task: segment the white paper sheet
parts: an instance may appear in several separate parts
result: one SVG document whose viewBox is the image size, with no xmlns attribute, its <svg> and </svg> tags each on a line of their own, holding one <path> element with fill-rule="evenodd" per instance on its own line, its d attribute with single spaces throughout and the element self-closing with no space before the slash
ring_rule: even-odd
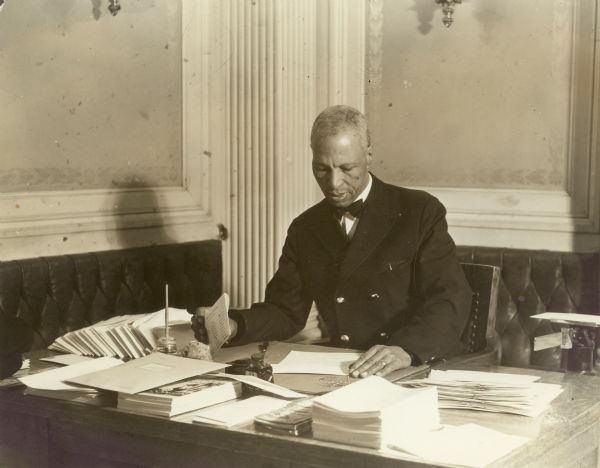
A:
<svg viewBox="0 0 600 468">
<path fill-rule="evenodd" d="M 307 396 L 307 395 L 294 391 L 273 383 L 266 381 L 254 376 L 246 375 L 240 375 L 220 373 L 219 376 L 239 381 L 261 389 L 267 392 L 286 398 L 302 398 Z"/>
<path fill-rule="evenodd" d="M 445 426 L 440 430 L 414 434 L 410 435 L 404 434 L 402 438 L 389 444 L 390 448 L 404 451 L 415 455 L 428 462 L 473 467 L 483 467 L 504 456 L 529 441 L 528 438 L 507 434 L 474 424 L 466 424 L 459 426 Z"/>
<path fill-rule="evenodd" d="M 22 377 L 19 380 L 28 387 L 43 390 L 72 390 L 81 391 L 81 387 L 70 385 L 64 381 L 71 378 L 75 378 L 82 375 L 115 367 L 124 364 L 121 360 L 110 357 L 103 357 L 101 358 L 93 359 L 64 367 L 53 369 L 35 374 Z"/>
<path fill-rule="evenodd" d="M 132 360 L 116 368 L 99 371 L 76 377 L 68 380 L 81 385 L 108 390 L 132 394 L 140 392 L 194 376 L 216 371 L 229 366 L 219 363 L 187 358 L 156 352 L 142 358 Z"/>
<path fill-rule="evenodd" d="M 474 383 L 482 383 L 513 384 L 518 385 L 530 383 L 539 380 L 538 376 L 527 375 L 507 373 L 502 373 L 478 371 L 454 370 L 438 370 L 434 369 L 430 371 L 429 380 L 444 381 L 462 381 Z"/>
<path fill-rule="evenodd" d="M 413 396 L 416 392 L 412 389 L 407 389 L 394 384 L 379 376 L 371 376 L 359 380 L 314 399 L 314 405 L 321 405 L 336 411 L 346 413 L 378 412 L 409 397 Z"/>
<path fill-rule="evenodd" d="M 361 354 L 354 352 L 342 353 L 289 351 L 291 352 L 278 364 L 272 364 L 274 373 L 289 373 L 312 374 L 344 375 L 348 375 L 349 366 L 357 360 Z"/>
<path fill-rule="evenodd" d="M 82 356 L 75 354 L 63 354 L 54 356 L 41 358 L 39 360 L 63 365 L 71 365 L 91 360 L 95 359 L 87 356 Z"/>
<path fill-rule="evenodd" d="M 531 318 L 544 319 L 556 322 L 579 325 L 600 326 L 600 315 L 596 315 L 573 313 L 550 312 L 546 312 L 538 315 L 531 316 Z"/>
<path fill-rule="evenodd" d="M 229 297 L 225 292 L 205 313 L 205 326 L 207 331 L 211 353 L 218 351 L 227 340 L 231 334 L 231 330 L 229 322 L 228 312 L 229 306 Z"/>
<path fill-rule="evenodd" d="M 194 417 L 193 422 L 220 426 L 225 427 L 230 427 L 250 422 L 257 416 L 263 414 L 280 409 L 289 404 L 289 401 L 281 399 L 265 396 L 256 396 L 247 399 L 224 404 L 199 411 Z"/>
</svg>

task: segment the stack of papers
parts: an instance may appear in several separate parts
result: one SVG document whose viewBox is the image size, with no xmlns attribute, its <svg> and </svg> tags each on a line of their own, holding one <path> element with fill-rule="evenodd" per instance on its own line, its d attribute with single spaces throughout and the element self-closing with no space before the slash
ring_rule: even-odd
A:
<svg viewBox="0 0 600 468">
<path fill-rule="evenodd" d="M 255 417 L 267 413 L 280 409 L 290 403 L 286 400 L 265 396 L 256 396 L 244 400 L 236 401 L 201 410 L 194 417 L 193 422 L 197 423 L 223 427 L 231 427 L 248 423 L 253 421 Z"/>
<path fill-rule="evenodd" d="M 432 370 L 429 377 L 425 379 L 402 382 L 398 384 L 416 388 L 437 388 L 440 408 L 468 409 L 482 411 L 512 413 L 532 417 L 536 417 L 548 408 L 552 400 L 562 392 L 562 386 L 555 384 L 549 384 L 536 382 L 540 378 L 535 376 L 514 374 L 450 370 L 446 371 L 438 370 Z"/>
<path fill-rule="evenodd" d="M 58 338 L 49 346 L 50 350 L 86 356 L 116 356 L 122 359 L 126 358 L 131 359 L 139 358 L 149 354 L 156 348 L 158 337 L 165 335 L 165 309 L 147 314 L 128 315 L 113 317 L 84 328 L 70 332 Z M 216 352 L 228 338 L 231 332 L 228 317 L 228 294 L 223 294 L 205 313 L 205 325 L 207 329 L 211 351 Z M 168 314 L 169 334 L 175 338 L 179 346 L 178 351 L 182 350 L 194 336 L 190 325 L 191 317 L 187 310 L 172 308 L 168 308 Z"/>
<path fill-rule="evenodd" d="M 148 414 L 165 417 L 171 417 L 175 415 L 195 410 L 238 398 L 241 394 L 241 383 L 208 377 L 194 377 L 158 387 L 136 394 L 119 393 L 117 408 L 140 414 Z"/>
<path fill-rule="evenodd" d="M 131 394 L 137 393 L 192 377 L 215 371 L 227 367 L 226 364 L 217 363 L 195 359 L 191 359 L 162 353 L 153 353 L 145 357 L 128 362 L 112 368 L 89 373 L 65 379 L 67 382 L 89 387 Z"/>
<path fill-rule="evenodd" d="M 123 364 L 120 360 L 109 357 L 104 357 L 58 368 L 43 371 L 35 374 L 22 377 L 19 380 L 27 386 L 26 394 L 75 401 L 93 404 L 102 404 L 106 399 L 104 394 L 94 389 L 76 386 L 65 382 L 68 378 L 74 378 L 91 372 L 113 368 Z"/>
<path fill-rule="evenodd" d="M 120 358 L 134 359 L 147 355 L 156 347 L 157 337 L 164 333 L 165 313 L 164 309 L 153 313 L 138 315 L 129 315 L 113 317 L 109 319 L 81 329 L 70 332 L 58 338 L 49 346 L 50 350 L 87 356 L 116 356 Z M 169 308 L 169 325 L 173 326 L 184 322 L 189 329 L 190 315 L 186 310 Z"/>
<path fill-rule="evenodd" d="M 402 388 L 380 377 L 372 376 L 313 399 L 313 438 L 353 445 L 377 448 L 385 447 L 391 439 L 396 440 L 405 434 L 429 431 L 439 426 L 439 415 L 437 403 L 437 393 L 435 388 L 409 389 Z"/>
</svg>

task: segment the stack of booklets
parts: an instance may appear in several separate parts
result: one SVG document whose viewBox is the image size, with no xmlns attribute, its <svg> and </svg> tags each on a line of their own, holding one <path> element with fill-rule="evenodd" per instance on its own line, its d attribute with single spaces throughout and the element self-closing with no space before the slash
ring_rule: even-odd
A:
<svg viewBox="0 0 600 468">
<path fill-rule="evenodd" d="M 196 376 L 135 394 L 119 393 L 117 407 L 127 411 L 142 414 L 147 414 L 165 417 L 170 417 L 227 401 L 235 399 L 241 396 L 241 383 L 207 376 Z"/>
<path fill-rule="evenodd" d="M 254 420 L 254 426 L 259 431 L 277 434 L 299 436 L 310 432 L 312 424 L 312 398 L 306 398 L 300 400 L 292 401 L 282 408 L 274 411 L 257 416 Z"/>
<path fill-rule="evenodd" d="M 428 378 L 424 379 L 402 382 L 398 383 L 413 388 L 437 388 L 439 396 L 439 408 L 446 408 L 467 409 L 494 412 L 510 413 L 532 417 L 536 417 L 548 408 L 552 400 L 563 391 L 560 385 L 536 382 L 540 377 L 528 375 L 455 370 L 432 370 Z"/>
<path fill-rule="evenodd" d="M 164 330 L 165 318 L 165 309 L 153 313 L 133 315 L 117 316 L 84 328 L 70 332 L 58 338 L 49 346 L 50 350 L 87 356 L 114 356 L 132 359 L 139 358 L 149 354 L 156 347 L 157 337 Z M 190 329 L 190 315 L 186 310 L 169 308 L 169 326 L 174 327 L 183 324 L 186 329 Z"/>
<path fill-rule="evenodd" d="M 314 399 L 312 408 L 313 418 L 313 438 L 347 444 L 375 448 L 385 447 L 392 440 L 398 440 L 403 434 L 428 431 L 439 427 L 439 413 L 437 403 L 437 392 L 435 387 L 416 389 L 408 389 L 400 387 L 380 377 L 372 376 L 355 382 Z"/>
</svg>

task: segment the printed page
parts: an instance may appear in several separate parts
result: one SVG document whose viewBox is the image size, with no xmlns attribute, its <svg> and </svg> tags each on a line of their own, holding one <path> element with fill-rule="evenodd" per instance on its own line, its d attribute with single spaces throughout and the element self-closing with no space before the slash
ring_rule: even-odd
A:
<svg viewBox="0 0 600 468">
<path fill-rule="evenodd" d="M 328 352 L 313 352 L 292 351 L 278 364 L 272 364 L 274 373 L 315 374 L 344 375 L 348 375 L 349 366 L 353 363 L 360 357 L 361 353 L 351 352 L 344 353 Z"/>
<path fill-rule="evenodd" d="M 208 334 L 210 350 L 213 354 L 220 349 L 230 336 L 231 332 L 228 315 L 229 303 L 229 296 L 225 293 L 205 312 L 205 326 Z"/>
</svg>

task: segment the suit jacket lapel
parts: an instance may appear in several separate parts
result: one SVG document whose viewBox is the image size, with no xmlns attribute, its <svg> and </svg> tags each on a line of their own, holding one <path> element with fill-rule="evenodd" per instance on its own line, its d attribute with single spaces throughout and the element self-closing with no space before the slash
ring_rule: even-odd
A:
<svg viewBox="0 0 600 468">
<path fill-rule="evenodd" d="M 333 215 L 332 209 L 328 205 L 326 201 L 322 201 L 317 215 L 314 221 L 311 225 L 311 230 L 326 250 L 335 258 L 339 255 L 340 251 L 345 248 L 347 241 L 345 235 L 341 232 L 341 227 Z"/>
<path fill-rule="evenodd" d="M 340 269 L 339 281 L 342 282 L 352 274 L 368 257 L 385 238 L 393 226 L 399 218 L 400 213 L 396 210 L 392 209 L 385 194 L 385 188 L 384 184 L 373 176 L 373 184 L 370 192 L 365 204 L 365 208 L 358 222 L 357 228 Z"/>
</svg>

